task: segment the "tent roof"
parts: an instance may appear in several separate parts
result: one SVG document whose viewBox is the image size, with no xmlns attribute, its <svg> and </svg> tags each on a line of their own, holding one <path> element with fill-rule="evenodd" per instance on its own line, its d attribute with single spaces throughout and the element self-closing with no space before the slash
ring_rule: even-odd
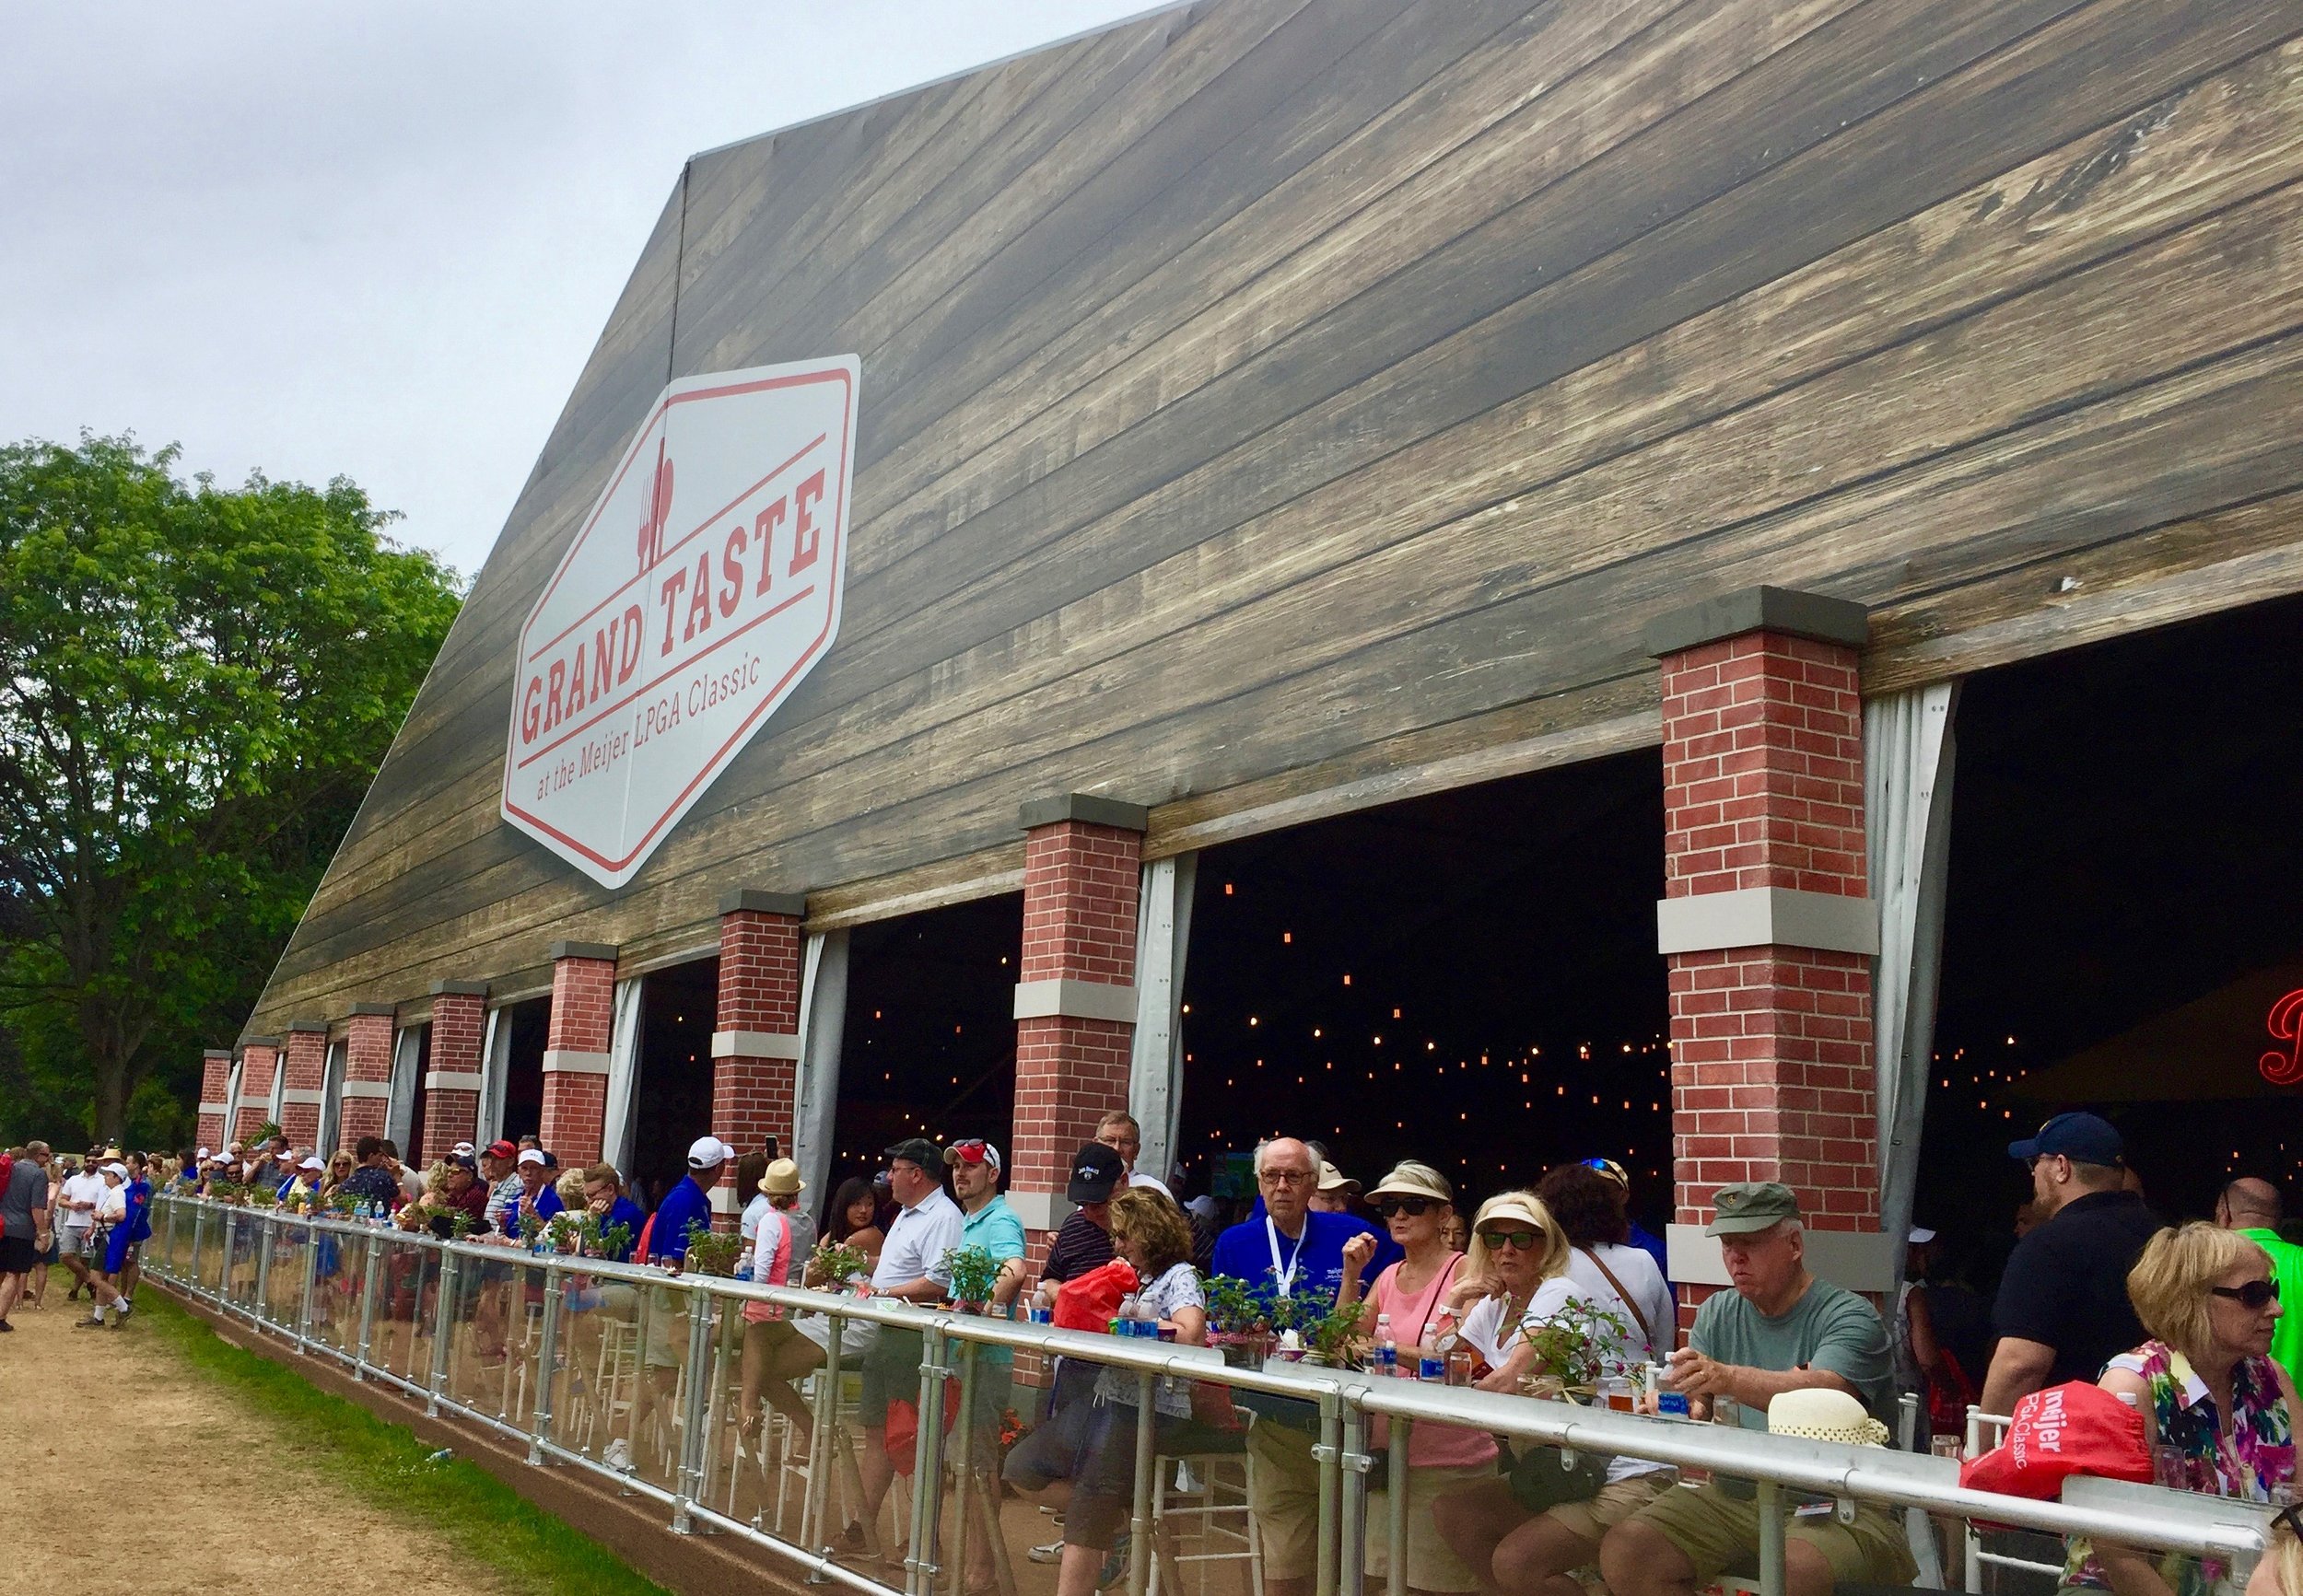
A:
<svg viewBox="0 0 2303 1596">
<path fill-rule="evenodd" d="M 2275 1086 L 2262 1076 L 2258 1065 L 2265 1053 L 2280 1045 L 2266 1028 L 2267 1014 L 2282 996 L 2303 987 L 2303 956 L 2250 973 L 2209 994 L 2154 1016 L 2122 1032 L 2066 1057 L 2017 1082 L 2014 1095 L 2036 1101 L 2079 1103 L 2186 1101 L 2296 1097 L 2303 1088 Z"/>
</svg>

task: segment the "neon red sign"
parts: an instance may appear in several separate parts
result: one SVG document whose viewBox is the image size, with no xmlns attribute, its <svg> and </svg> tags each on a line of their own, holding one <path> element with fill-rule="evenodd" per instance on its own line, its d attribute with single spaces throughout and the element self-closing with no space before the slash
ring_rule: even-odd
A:
<svg viewBox="0 0 2303 1596">
<path fill-rule="evenodd" d="M 2263 1078 L 2275 1085 L 2287 1086 L 2303 1082 L 2303 988 L 2287 992 L 2272 1006 L 2265 1019 L 2269 1034 L 2285 1046 L 2264 1053 L 2259 1062 L 2259 1070 Z"/>
</svg>

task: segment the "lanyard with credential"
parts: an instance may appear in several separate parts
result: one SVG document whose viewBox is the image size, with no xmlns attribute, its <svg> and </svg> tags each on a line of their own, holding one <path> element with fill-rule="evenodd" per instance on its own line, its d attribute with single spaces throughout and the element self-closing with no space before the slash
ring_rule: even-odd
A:
<svg viewBox="0 0 2303 1596">
<path fill-rule="evenodd" d="M 1266 1227 L 1278 1297 L 1289 1298 L 1302 1252 L 1309 1235 L 1309 1215 L 1304 1216 L 1304 1230 L 1298 1238 L 1293 1251 L 1283 1266 L 1280 1260 L 1276 1224 L 1267 1212 Z"/>
</svg>

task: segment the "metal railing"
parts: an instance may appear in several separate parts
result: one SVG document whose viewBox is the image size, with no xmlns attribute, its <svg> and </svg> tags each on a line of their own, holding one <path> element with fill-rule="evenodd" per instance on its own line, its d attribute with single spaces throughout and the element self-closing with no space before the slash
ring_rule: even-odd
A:
<svg viewBox="0 0 2303 1596">
<path fill-rule="evenodd" d="M 349 1372 L 519 1441 L 532 1464 L 583 1467 L 664 1507 L 674 1532 L 721 1532 L 766 1547 L 809 1579 L 881 1596 L 959 1596 L 976 1535 L 1004 1596 L 1014 1591 L 997 1457 L 979 1427 L 1002 1416 L 979 1403 L 1000 1348 L 1119 1369 L 1135 1384 L 1135 1454 L 1127 1588 L 1130 1596 L 1182 1596 L 1155 1512 L 1154 1385 L 1162 1375 L 1302 1402 L 1315 1428 L 1317 1596 L 1361 1590 L 1367 1533 L 1385 1536 L 1390 1596 L 1406 1591 L 1407 1454 L 1414 1425 L 1440 1423 L 1594 1455 L 1632 1458 L 1752 1483 L 1760 1507 L 1757 1588 L 1783 1596 L 1785 1493 L 1831 1499 L 1844 1522 L 1862 1503 L 2215 1560 L 2236 1590 L 2267 1542 L 2271 1509 L 2255 1504 L 2102 1480 L 2074 1480 L 2060 1501 L 2035 1501 L 1961 1488 L 1957 1461 L 1286 1363 L 1232 1367 L 1215 1351 L 625 1264 L 168 1195 L 156 1198 L 146 1276 Z M 955 1419 L 918 1424 L 909 1484 L 890 1493 L 905 1549 L 900 1587 L 867 1572 L 880 1514 L 862 1514 L 853 1353 L 843 1345 L 863 1324 L 920 1337 L 916 1414 L 943 1415 L 948 1386 L 960 1386 Z M 824 1349 L 824 1362 L 804 1379 L 807 1429 L 747 1392 L 742 1372 L 746 1309 L 778 1308 Z M 1388 1510 L 1371 1523 L 1369 1474 L 1387 1465 Z M 1369 1449 L 1369 1424 L 1380 1415 L 1392 1425 L 1387 1463 Z M 861 1526 L 864 1545 L 835 1544 L 839 1528 Z"/>
</svg>

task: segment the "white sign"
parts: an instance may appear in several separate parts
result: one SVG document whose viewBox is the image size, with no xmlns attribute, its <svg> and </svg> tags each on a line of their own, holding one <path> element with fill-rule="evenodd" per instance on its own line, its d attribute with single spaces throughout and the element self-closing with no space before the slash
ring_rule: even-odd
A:
<svg viewBox="0 0 2303 1596">
<path fill-rule="evenodd" d="M 844 580 L 859 363 L 852 356 L 685 378 L 666 387 L 587 517 L 520 632 L 501 808 L 504 819 L 606 886 L 620 888 L 827 651 L 838 629 Z"/>
</svg>

